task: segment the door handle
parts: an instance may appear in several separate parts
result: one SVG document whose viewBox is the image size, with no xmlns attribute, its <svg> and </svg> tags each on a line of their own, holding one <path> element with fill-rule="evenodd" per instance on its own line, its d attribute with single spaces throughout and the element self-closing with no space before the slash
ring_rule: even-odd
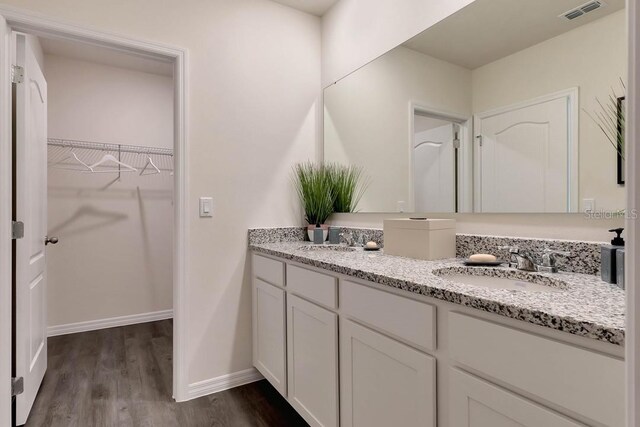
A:
<svg viewBox="0 0 640 427">
<path fill-rule="evenodd" d="M 45 245 L 48 245 L 49 243 L 53 244 L 57 244 L 59 240 L 57 237 L 50 237 L 46 236 L 45 239 Z"/>
</svg>

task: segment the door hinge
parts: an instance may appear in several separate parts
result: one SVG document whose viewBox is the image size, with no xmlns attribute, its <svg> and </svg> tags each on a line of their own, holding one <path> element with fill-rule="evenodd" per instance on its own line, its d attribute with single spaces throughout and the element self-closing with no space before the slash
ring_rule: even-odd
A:
<svg viewBox="0 0 640 427">
<path fill-rule="evenodd" d="M 12 221 L 12 228 L 11 232 L 13 241 L 14 240 L 21 239 L 24 237 L 24 223 L 21 221 Z"/>
<path fill-rule="evenodd" d="M 17 396 L 23 393 L 24 391 L 24 382 L 23 377 L 12 377 L 11 380 L 11 395 L 12 397 Z"/>
<path fill-rule="evenodd" d="M 459 135 L 460 134 L 456 131 L 454 134 L 453 145 L 455 149 L 459 149 L 461 146 Z"/>
<path fill-rule="evenodd" d="M 24 68 L 20 66 L 16 65 L 12 65 L 11 70 L 11 77 L 12 83 L 23 83 L 24 79 Z"/>
</svg>

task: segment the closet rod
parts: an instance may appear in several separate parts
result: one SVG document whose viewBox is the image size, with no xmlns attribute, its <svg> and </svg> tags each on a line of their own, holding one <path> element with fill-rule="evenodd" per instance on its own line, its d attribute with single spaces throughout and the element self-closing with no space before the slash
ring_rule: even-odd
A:
<svg viewBox="0 0 640 427">
<path fill-rule="evenodd" d="M 133 153 L 141 154 L 158 155 L 173 156 L 173 149 L 150 147 L 120 144 L 104 143 L 87 141 L 62 139 L 56 138 L 48 138 L 48 145 L 53 146 L 74 148 L 107 151 L 113 151 Z"/>
</svg>

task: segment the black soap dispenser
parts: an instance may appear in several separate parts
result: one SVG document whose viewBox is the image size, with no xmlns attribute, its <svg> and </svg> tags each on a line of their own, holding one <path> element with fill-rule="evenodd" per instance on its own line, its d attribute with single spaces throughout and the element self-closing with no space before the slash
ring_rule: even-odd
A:
<svg viewBox="0 0 640 427">
<path fill-rule="evenodd" d="M 616 256 L 617 251 L 624 248 L 624 239 L 620 236 L 624 229 L 622 228 L 615 228 L 608 231 L 616 233 L 616 237 L 613 238 L 610 245 L 601 245 L 601 277 L 604 282 L 615 284 L 617 281 Z"/>
</svg>

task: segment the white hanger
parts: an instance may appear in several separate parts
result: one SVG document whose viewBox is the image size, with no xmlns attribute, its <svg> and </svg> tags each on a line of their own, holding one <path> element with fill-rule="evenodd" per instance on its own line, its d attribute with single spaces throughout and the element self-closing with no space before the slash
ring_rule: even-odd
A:
<svg viewBox="0 0 640 427">
<path fill-rule="evenodd" d="M 131 166 L 120 161 L 111 154 L 105 154 L 101 160 L 94 164 L 89 167 L 93 173 L 109 173 L 132 172 L 137 172 L 137 170 Z M 115 163 L 114 168 L 110 169 L 97 170 L 98 167 L 108 162 Z"/>
<path fill-rule="evenodd" d="M 159 168 L 155 165 L 152 159 L 148 153 L 147 156 L 147 161 L 144 167 L 141 171 L 139 175 L 141 176 L 146 175 L 160 174 L 161 172 Z M 149 171 L 145 173 L 145 170 L 146 172 L 148 167 Z M 149 167 L 150 165 L 151 167 L 150 169 Z"/>
<path fill-rule="evenodd" d="M 92 168 L 81 160 L 78 157 L 75 153 L 72 148 L 69 155 L 57 162 L 49 166 L 52 168 L 57 169 L 68 170 L 93 172 Z M 75 167 L 72 165 L 64 166 L 63 163 L 72 158 L 81 168 Z"/>
</svg>

